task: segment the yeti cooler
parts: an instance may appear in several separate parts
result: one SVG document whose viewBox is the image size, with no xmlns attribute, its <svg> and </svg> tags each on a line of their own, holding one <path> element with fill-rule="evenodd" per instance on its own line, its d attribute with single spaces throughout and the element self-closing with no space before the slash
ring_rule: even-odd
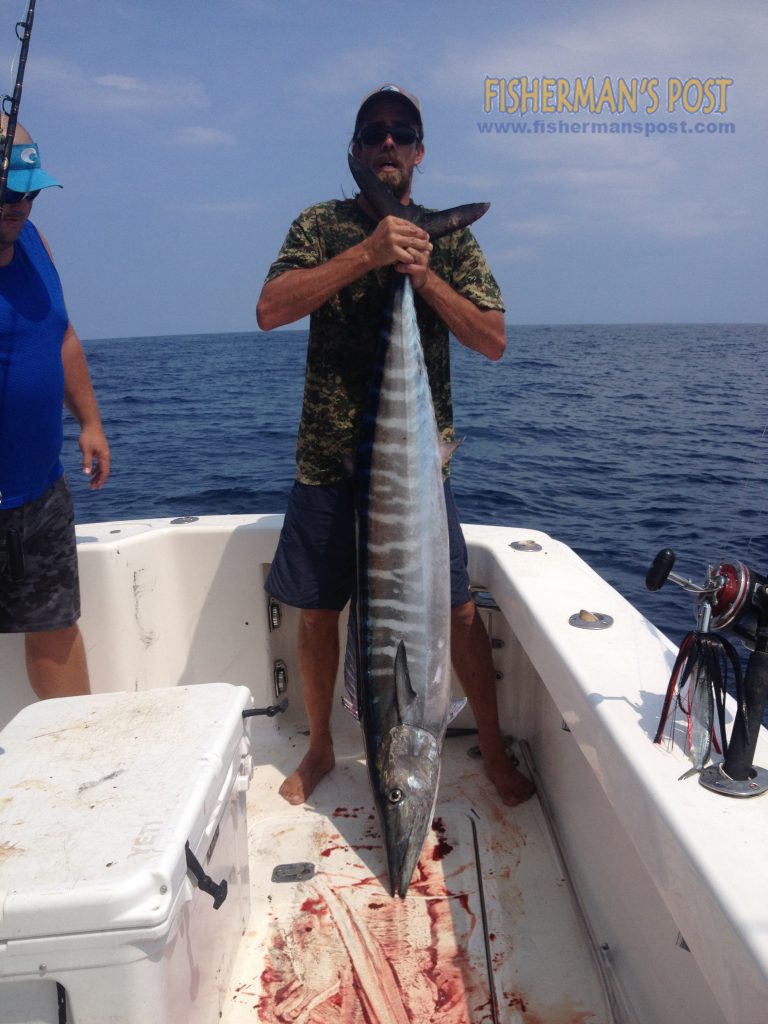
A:
<svg viewBox="0 0 768 1024">
<path fill-rule="evenodd" d="M 0 734 L 0 1024 L 211 1024 L 218 1020 L 235 953 L 250 914 L 245 801 L 251 773 L 248 739 L 241 712 L 251 704 L 250 690 L 225 684 L 208 684 L 133 693 L 113 693 L 44 701 L 25 708 Z"/>
</svg>

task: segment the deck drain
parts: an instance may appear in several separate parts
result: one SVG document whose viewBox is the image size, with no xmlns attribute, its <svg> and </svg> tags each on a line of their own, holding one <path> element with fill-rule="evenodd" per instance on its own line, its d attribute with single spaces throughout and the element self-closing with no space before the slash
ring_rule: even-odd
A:
<svg viewBox="0 0 768 1024">
<path fill-rule="evenodd" d="M 277 865 L 273 869 L 271 880 L 273 883 L 296 882 L 305 881 L 314 877 L 315 871 L 315 865 L 309 862 L 297 862 Z"/>
</svg>

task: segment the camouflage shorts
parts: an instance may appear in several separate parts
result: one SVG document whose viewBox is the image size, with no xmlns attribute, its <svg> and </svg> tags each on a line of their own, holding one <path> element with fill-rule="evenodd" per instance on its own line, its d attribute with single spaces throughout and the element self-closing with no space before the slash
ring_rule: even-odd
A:
<svg viewBox="0 0 768 1024">
<path fill-rule="evenodd" d="M 74 518 L 71 496 L 65 478 L 61 477 L 39 498 L 17 508 L 0 511 L 0 633 L 12 633 L 45 631 L 68 627 L 80 617 L 80 602 Z"/>
</svg>

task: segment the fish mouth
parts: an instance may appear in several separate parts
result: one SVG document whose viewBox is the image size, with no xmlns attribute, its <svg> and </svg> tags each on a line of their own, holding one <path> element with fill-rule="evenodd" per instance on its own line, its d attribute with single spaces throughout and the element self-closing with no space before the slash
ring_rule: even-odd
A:
<svg viewBox="0 0 768 1024">
<path fill-rule="evenodd" d="M 374 789 L 386 847 L 391 895 L 405 898 L 432 822 L 440 773 L 440 745 L 434 735 L 421 728 L 409 726 L 399 726 L 392 729 L 383 742 L 377 765 Z"/>
<path fill-rule="evenodd" d="M 432 819 L 432 809 L 431 807 L 425 821 L 414 827 L 408 842 L 401 846 L 388 846 L 387 850 L 390 886 L 390 895 L 405 899 L 416 869 Z"/>
</svg>

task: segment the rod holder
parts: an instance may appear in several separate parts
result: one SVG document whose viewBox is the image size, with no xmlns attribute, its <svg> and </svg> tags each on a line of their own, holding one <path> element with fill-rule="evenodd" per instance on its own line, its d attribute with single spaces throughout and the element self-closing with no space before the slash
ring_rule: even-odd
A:
<svg viewBox="0 0 768 1024">
<path fill-rule="evenodd" d="M 763 630 L 758 634 L 756 646 L 749 659 L 744 683 L 745 693 L 746 715 L 739 706 L 736 714 L 725 758 L 722 763 L 704 770 L 699 779 L 701 785 L 713 791 L 726 795 L 745 797 L 760 795 L 768 790 L 768 771 L 752 764 L 768 695 L 768 634 Z"/>
</svg>

